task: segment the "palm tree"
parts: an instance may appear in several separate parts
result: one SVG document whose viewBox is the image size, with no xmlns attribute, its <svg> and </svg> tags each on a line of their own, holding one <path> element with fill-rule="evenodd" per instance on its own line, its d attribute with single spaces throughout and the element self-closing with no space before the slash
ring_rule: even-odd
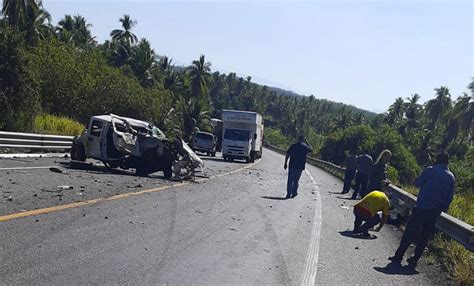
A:
<svg viewBox="0 0 474 286">
<path fill-rule="evenodd" d="M 210 69 L 211 64 L 205 61 L 205 56 L 201 55 L 199 59 L 192 62 L 192 66 L 188 68 L 188 75 L 190 79 L 191 83 L 190 89 L 192 96 L 197 97 L 202 96 L 205 92 L 209 83 L 211 78 Z"/>
<path fill-rule="evenodd" d="M 402 120 L 405 112 L 405 105 L 403 99 L 400 97 L 398 97 L 393 104 L 389 107 L 388 112 L 388 118 L 389 124 L 394 125 L 392 124 L 398 123 Z"/>
<path fill-rule="evenodd" d="M 57 27 L 55 29 L 59 40 L 66 43 L 71 44 L 77 47 L 87 48 L 95 45 L 96 43 L 94 38 L 91 34 L 90 28 L 92 25 L 88 23 L 85 18 L 79 15 L 72 16 L 70 15 L 65 15 L 64 19 L 60 20 Z"/>
<path fill-rule="evenodd" d="M 466 93 L 464 93 L 463 96 L 459 97 L 450 113 L 450 117 L 442 144 L 441 145 L 441 150 L 447 148 L 450 143 L 456 140 L 459 134 L 461 134 L 461 142 L 462 142 L 471 129 L 474 115 L 474 103 L 472 100 L 472 96 L 470 96 Z"/>
<path fill-rule="evenodd" d="M 171 59 L 166 56 L 161 56 L 163 57 L 159 57 L 158 66 L 162 73 L 164 73 L 163 84 L 164 89 L 169 90 L 174 94 L 182 85 L 182 79 L 179 73 L 175 71 L 175 67 L 172 63 L 172 59 Z"/>
<path fill-rule="evenodd" d="M 19 30 L 23 30 L 26 25 L 28 21 L 28 14 L 30 13 L 37 14 L 36 10 L 39 10 L 39 4 L 34 0 L 4 0 L 2 10 L 3 15 L 7 17 L 9 25 Z"/>
<path fill-rule="evenodd" d="M 190 97 L 192 98 L 187 98 L 181 95 L 177 103 L 178 115 L 182 120 L 181 129 L 184 133 L 184 139 L 188 141 L 196 127 L 198 128 L 207 129 L 211 127 L 210 122 L 210 112 L 198 98 Z"/>
<path fill-rule="evenodd" d="M 154 72 L 157 68 L 156 56 L 154 51 L 151 47 L 149 42 L 145 39 L 142 39 L 137 46 L 132 47 L 130 60 L 129 61 L 131 67 L 135 75 L 140 82 L 144 86 L 151 86 L 153 83 L 153 76 Z"/>
<path fill-rule="evenodd" d="M 450 92 L 447 87 L 442 86 L 439 88 L 435 89 L 436 93 L 436 97 L 433 99 L 427 102 L 426 107 L 426 114 L 430 122 L 428 129 L 432 130 L 438 122 L 451 107 L 451 103 Z"/>
<path fill-rule="evenodd" d="M 33 44 L 40 40 L 50 38 L 54 34 L 52 25 L 50 24 L 51 20 L 51 16 L 50 16 L 49 12 L 44 9 L 40 1 L 37 9 L 28 8 L 27 14 L 28 16 L 27 22 L 25 27 L 26 31 L 26 39 L 29 44 Z"/>
<path fill-rule="evenodd" d="M 137 23 L 136 21 L 132 21 L 132 20 L 129 15 L 126 14 L 121 18 L 119 20 L 122 24 L 122 26 L 123 30 L 119 29 L 116 29 L 111 32 L 111 36 L 114 41 L 120 42 L 124 42 L 129 45 L 136 43 L 138 40 L 137 36 L 131 32 L 131 30 Z"/>
<path fill-rule="evenodd" d="M 407 118 L 408 122 L 408 128 L 412 128 L 417 126 L 421 108 L 421 106 L 418 102 L 420 98 L 420 96 L 416 93 L 409 97 L 405 99 L 409 102 L 405 102 L 405 114 Z"/>
</svg>

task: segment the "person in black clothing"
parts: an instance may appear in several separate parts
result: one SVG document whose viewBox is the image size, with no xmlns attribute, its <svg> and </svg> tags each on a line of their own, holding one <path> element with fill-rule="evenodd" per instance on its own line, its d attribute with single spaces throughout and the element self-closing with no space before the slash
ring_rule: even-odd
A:
<svg viewBox="0 0 474 286">
<path fill-rule="evenodd" d="M 383 185 L 387 185 L 389 182 L 387 178 L 387 174 L 388 162 L 390 161 L 392 154 L 390 150 L 387 149 L 382 151 L 379 155 L 377 160 L 373 166 L 369 178 L 369 182 L 365 195 L 375 190 L 382 190 Z"/>
<path fill-rule="evenodd" d="M 368 178 L 373 164 L 373 160 L 371 156 L 366 152 L 364 152 L 364 154 L 358 156 L 357 161 L 357 172 L 355 180 L 354 191 L 352 197 L 352 199 L 357 199 L 357 195 L 360 194 L 362 199 L 366 193 L 366 190 L 368 182 Z"/>
<path fill-rule="evenodd" d="M 346 160 L 345 172 L 343 189 L 341 193 L 343 194 L 348 193 L 351 187 L 351 185 L 356 173 L 357 164 L 357 160 L 358 156 L 354 154 L 355 152 L 351 150 L 350 155 Z"/>
<path fill-rule="evenodd" d="M 298 137 L 298 142 L 290 146 L 290 147 L 287 151 L 285 159 L 284 168 L 286 170 L 288 166 L 287 164 L 289 157 L 290 159 L 288 176 L 287 187 L 287 194 L 286 198 L 293 198 L 297 196 L 298 182 L 301 176 L 303 170 L 305 169 L 306 157 L 308 153 L 312 152 L 312 147 L 305 138 L 303 135 Z"/>
</svg>

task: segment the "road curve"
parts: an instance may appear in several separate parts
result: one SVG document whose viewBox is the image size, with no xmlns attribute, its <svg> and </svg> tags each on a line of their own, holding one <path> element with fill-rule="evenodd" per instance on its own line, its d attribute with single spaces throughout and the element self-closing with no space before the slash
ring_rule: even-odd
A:
<svg viewBox="0 0 474 286">
<path fill-rule="evenodd" d="M 2 174 L 2 191 L 8 189 L 14 200 L 4 202 L 0 212 L 0 216 L 18 212 L 18 208 L 35 209 L 35 200 L 30 199 L 33 193 L 38 194 L 40 188 L 51 188 L 64 180 L 76 186 L 74 191 L 84 189 L 87 197 L 76 198 L 74 194 L 64 195 L 62 202 L 50 196 L 36 202 L 39 208 L 71 203 L 75 201 L 122 195 L 128 192 L 143 192 L 138 194 L 38 215 L 33 215 L 0 222 L 0 264 L 0 284 L 44 284 L 53 285 L 76 284 L 182 284 L 205 285 L 233 284 L 326 285 L 371 284 L 423 285 L 446 284 L 446 280 L 432 267 L 421 264 L 418 273 L 387 273 L 383 268 L 398 243 L 400 233 L 389 226 L 380 232 L 376 240 L 360 240 L 345 236 L 353 221 L 350 206 L 353 202 L 339 195 L 341 184 L 339 180 L 310 165 L 301 178 L 299 197 L 285 201 L 286 172 L 282 169 L 283 157 L 266 149 L 262 160 L 253 165 L 208 161 L 210 179 L 152 192 L 142 191 L 171 184 L 159 178 L 140 179 L 126 175 L 68 170 L 66 175 L 53 173 L 46 169 L 28 169 L 27 173 L 9 172 L 8 177 Z M 40 159 L 22 167 L 49 166 L 51 162 Z M 17 168 L 16 162 L 0 161 L 1 168 Z M 139 190 L 127 187 L 141 181 L 143 185 Z M 112 180 L 111 186 L 106 185 L 107 180 Z"/>
</svg>

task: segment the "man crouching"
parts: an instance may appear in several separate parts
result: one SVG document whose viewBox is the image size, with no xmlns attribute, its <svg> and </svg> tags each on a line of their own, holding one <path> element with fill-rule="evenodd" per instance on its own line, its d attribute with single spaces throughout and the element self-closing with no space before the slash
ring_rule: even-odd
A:
<svg viewBox="0 0 474 286">
<path fill-rule="evenodd" d="M 370 238 L 369 229 L 380 223 L 380 225 L 374 230 L 378 232 L 381 230 L 386 222 L 388 217 L 388 213 L 390 205 L 388 197 L 383 192 L 375 190 L 371 192 L 361 199 L 354 207 L 354 211 L 355 218 L 353 234 L 361 235 L 364 237 Z M 382 211 L 382 219 L 380 218 L 379 211 Z"/>
</svg>

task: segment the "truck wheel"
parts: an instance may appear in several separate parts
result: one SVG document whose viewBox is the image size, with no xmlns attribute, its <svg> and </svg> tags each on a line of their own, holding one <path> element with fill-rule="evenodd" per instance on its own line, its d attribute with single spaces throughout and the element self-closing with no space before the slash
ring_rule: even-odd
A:
<svg viewBox="0 0 474 286">
<path fill-rule="evenodd" d="M 216 157 L 216 152 L 212 152 L 211 155 L 212 157 Z"/>
<path fill-rule="evenodd" d="M 251 152 L 250 157 L 250 162 L 253 163 L 255 162 L 256 156 L 256 152 Z"/>
<path fill-rule="evenodd" d="M 85 161 L 86 159 L 85 150 L 83 145 L 75 144 L 73 144 L 73 145 L 70 152 L 71 159 L 75 161 Z"/>
</svg>

